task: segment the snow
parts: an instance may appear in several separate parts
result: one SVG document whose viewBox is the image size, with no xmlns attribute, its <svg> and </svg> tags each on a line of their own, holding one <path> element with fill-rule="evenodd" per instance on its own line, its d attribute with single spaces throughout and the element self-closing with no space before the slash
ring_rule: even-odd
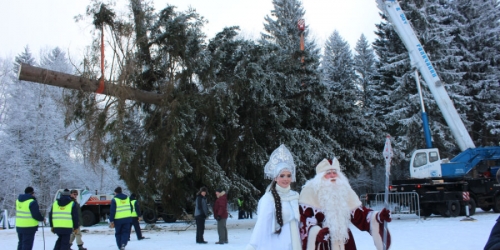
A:
<svg viewBox="0 0 500 250">
<path fill-rule="evenodd" d="M 393 238 L 392 250 L 436 250 L 449 249 L 460 250 L 483 249 L 491 230 L 499 214 L 491 212 L 484 212 L 478 208 L 476 214 L 470 217 L 476 219 L 474 222 L 462 221 L 466 216 L 447 218 L 436 216 L 432 216 L 426 219 L 419 219 L 415 216 L 409 217 L 399 217 L 393 214 L 393 221 L 388 224 Z M 257 217 L 255 214 L 252 219 L 237 220 L 237 212 L 232 212 L 232 218 L 228 218 L 227 223 L 229 240 L 229 244 L 221 245 L 214 245 L 218 238 L 215 219 L 211 218 L 206 221 L 206 227 L 204 236 L 208 244 L 195 244 L 195 226 L 185 222 L 167 223 L 157 223 L 159 231 L 143 230 L 143 236 L 151 238 L 139 241 L 133 231 L 131 235 L 131 240 L 127 246 L 126 250 L 139 250 L 146 249 L 150 250 L 171 249 L 196 250 L 218 249 L 231 250 L 244 250 L 249 240 Z M 83 233 L 84 246 L 91 250 L 117 249 L 114 236 L 114 229 L 110 229 L 105 225 L 101 224 L 91 227 L 84 227 L 89 231 Z M 49 228 L 45 227 L 37 232 L 33 250 L 52 249 L 58 236 L 51 233 Z M 17 249 L 17 235 L 15 229 L 0 230 L 1 249 Z M 358 249 L 365 250 L 375 249 L 370 235 L 355 228 L 352 229 Z M 146 226 L 142 222 L 141 229 Z"/>
</svg>

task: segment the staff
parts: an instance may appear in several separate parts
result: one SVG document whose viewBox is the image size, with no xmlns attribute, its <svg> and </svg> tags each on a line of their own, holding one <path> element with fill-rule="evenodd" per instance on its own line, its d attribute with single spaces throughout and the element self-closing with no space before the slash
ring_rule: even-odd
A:
<svg viewBox="0 0 500 250">
<path fill-rule="evenodd" d="M 390 135 L 387 135 L 386 138 L 385 147 L 384 145 L 383 155 L 385 159 L 386 165 L 386 171 L 385 176 L 386 174 L 385 184 L 384 205 L 385 209 L 388 209 L 389 183 L 390 166 L 392 157 L 393 155 L 392 147 L 391 146 Z M 384 221 L 384 225 L 383 240 L 384 250 L 387 250 L 387 223 L 388 222 Z"/>
</svg>

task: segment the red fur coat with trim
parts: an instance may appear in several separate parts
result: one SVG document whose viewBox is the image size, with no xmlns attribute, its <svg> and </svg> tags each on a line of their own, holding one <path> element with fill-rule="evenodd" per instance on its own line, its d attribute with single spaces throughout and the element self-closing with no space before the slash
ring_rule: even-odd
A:
<svg viewBox="0 0 500 250">
<path fill-rule="evenodd" d="M 302 244 L 302 250 L 337 250 L 330 242 L 326 244 L 320 244 L 314 239 L 323 232 L 319 231 L 323 228 L 323 223 L 325 219 L 325 215 L 321 210 L 305 204 L 299 204 L 300 218 L 300 233 Z M 379 223 L 376 218 L 378 212 L 375 212 L 368 208 L 361 206 L 352 211 L 351 216 L 351 223 L 359 229 L 359 230 L 368 232 L 372 235 L 376 249 L 380 250 L 383 249 L 383 223 Z M 352 234 L 349 229 L 349 239 L 345 244 L 343 249 L 341 248 L 338 250 L 357 250 L 356 245 Z M 389 250 L 390 244 L 390 234 L 388 231 L 387 244 Z"/>
</svg>

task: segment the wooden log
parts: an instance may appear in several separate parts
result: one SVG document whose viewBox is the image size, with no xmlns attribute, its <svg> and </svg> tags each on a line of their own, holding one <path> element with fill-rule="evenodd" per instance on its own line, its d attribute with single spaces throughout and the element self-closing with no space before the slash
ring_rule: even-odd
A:
<svg viewBox="0 0 500 250">
<path fill-rule="evenodd" d="M 82 77 L 36 67 L 22 63 L 20 67 L 18 76 L 19 80 L 34 82 L 49 85 L 95 93 L 99 86 L 99 80 L 93 80 Z M 115 85 L 110 83 L 105 83 L 104 91 L 101 94 L 147 103 L 160 105 L 163 99 L 162 95 L 124 86 Z"/>
</svg>

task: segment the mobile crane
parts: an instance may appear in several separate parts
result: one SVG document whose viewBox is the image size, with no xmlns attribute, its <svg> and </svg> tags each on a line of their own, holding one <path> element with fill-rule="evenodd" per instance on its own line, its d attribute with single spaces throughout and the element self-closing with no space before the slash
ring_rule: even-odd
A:
<svg viewBox="0 0 500 250">
<path fill-rule="evenodd" d="M 500 190 L 500 186 L 493 176 L 499 167 L 494 167 L 500 158 L 500 146 L 476 147 L 438 75 L 398 2 L 394 0 L 376 0 L 379 9 L 383 11 L 399 36 L 409 53 L 413 68 L 415 68 L 415 77 L 421 101 L 423 128 L 427 148 L 416 150 L 412 155 L 410 163 L 410 178 L 403 180 L 393 180 L 390 188 L 391 192 L 417 192 L 419 199 L 419 207 L 415 209 L 419 215 L 428 216 L 435 213 L 446 217 L 464 214 L 464 208 L 468 203 L 472 216 L 477 206 L 488 212 L 492 207 L 495 212 L 500 212 L 500 197 L 496 191 Z M 421 74 L 434 98 L 460 149 L 461 153 L 451 159 L 441 159 L 437 148 L 433 148 L 421 91 L 418 72 Z M 485 171 L 490 171 L 490 176 L 477 174 Z M 375 196 L 367 194 L 368 201 Z"/>
</svg>

